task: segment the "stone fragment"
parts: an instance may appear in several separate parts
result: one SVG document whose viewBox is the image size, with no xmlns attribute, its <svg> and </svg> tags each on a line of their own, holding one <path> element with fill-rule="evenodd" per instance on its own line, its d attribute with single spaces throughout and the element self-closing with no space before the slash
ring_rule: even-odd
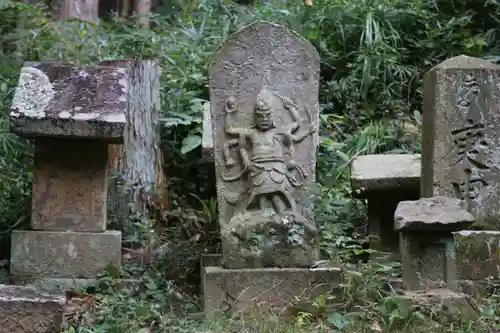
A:
<svg viewBox="0 0 500 333">
<path fill-rule="evenodd" d="M 213 161 L 213 136 L 211 112 L 210 107 L 210 103 L 204 103 L 203 106 L 203 124 L 202 147 L 202 153 L 204 158 L 208 160 Z"/>
<path fill-rule="evenodd" d="M 34 230 L 59 231 L 71 231 L 98 232 L 106 230 L 107 188 L 108 184 L 107 173 L 108 148 L 105 141 L 77 139 L 71 140 L 63 140 L 55 138 L 36 138 L 35 147 L 32 199 L 32 218 L 31 225 Z"/>
<path fill-rule="evenodd" d="M 420 183 L 421 163 L 420 154 L 380 154 L 378 155 L 365 155 L 356 157 L 352 162 L 351 167 L 351 186 L 353 190 L 365 191 L 386 190 L 396 190 L 400 188 L 418 188 Z"/>
<path fill-rule="evenodd" d="M 302 304 L 313 301 L 317 297 L 331 291 L 332 285 L 338 285 L 341 281 L 341 273 L 339 268 L 324 268 L 312 269 L 292 268 L 226 269 L 218 267 L 203 267 L 202 280 L 204 295 L 205 315 L 210 318 L 218 314 L 247 315 L 286 315 L 290 312 L 293 304 Z"/>
<path fill-rule="evenodd" d="M 461 279 L 477 281 L 490 279 L 493 280 L 500 280 L 500 231 L 485 231 L 464 230 L 453 233 L 456 245 L 457 261 L 457 268 L 458 274 Z"/>
<path fill-rule="evenodd" d="M 79 232 L 33 231 L 12 231 L 10 272 L 14 277 L 59 278 L 95 278 L 105 268 L 111 264 L 120 265 L 121 257 L 121 232 L 115 231 L 106 231 L 101 233 Z"/>
<path fill-rule="evenodd" d="M 0 285 L 0 333 L 51 333 L 60 332 L 63 319 L 63 307 L 66 300 L 64 296 L 40 292 L 34 289 L 23 287 L 7 285 Z"/>
<path fill-rule="evenodd" d="M 396 210 L 394 220 L 394 227 L 397 230 L 412 231 L 446 231 L 450 232 L 463 229 L 471 225 L 475 220 L 473 216 L 464 209 L 460 208 L 460 199 L 442 197 L 435 197 L 425 198 L 415 201 L 404 201 L 399 203 Z"/>
<path fill-rule="evenodd" d="M 315 243 L 317 231 L 314 223 L 311 191 L 315 176 L 316 150 L 318 135 L 319 56 L 313 46 L 296 33 L 282 26 L 265 22 L 255 22 L 230 37 L 215 56 L 210 67 L 210 99 L 220 224 L 225 267 L 231 268 L 250 267 L 307 267 L 313 264 L 317 253 Z"/>
<path fill-rule="evenodd" d="M 125 69 L 102 66 L 91 66 L 83 67 L 70 64 L 26 62 L 22 69 L 18 85 L 16 89 L 11 108 L 11 131 L 25 137 L 51 136 L 60 137 L 95 138 L 103 139 L 112 142 L 122 142 L 126 118 L 127 98 L 129 79 Z"/>
<path fill-rule="evenodd" d="M 454 197 L 462 200 L 462 206 L 470 212 L 478 219 L 496 219 L 500 212 L 500 156 L 498 152 L 500 117 L 498 106 L 500 102 L 500 67 L 486 60 L 461 55 L 447 60 L 431 69 L 426 75 L 424 81 L 424 103 L 422 145 L 422 171 L 421 192 L 423 197 L 440 196 Z"/>
</svg>

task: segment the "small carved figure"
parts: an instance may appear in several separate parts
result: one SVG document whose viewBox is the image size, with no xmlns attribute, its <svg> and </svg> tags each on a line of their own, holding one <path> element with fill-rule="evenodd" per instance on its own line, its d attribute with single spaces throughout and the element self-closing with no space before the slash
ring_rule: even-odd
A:
<svg viewBox="0 0 500 333">
<path fill-rule="evenodd" d="M 227 119 L 230 114 L 236 111 L 237 107 L 235 99 L 231 97 L 227 99 L 225 107 L 225 130 L 227 135 L 234 138 L 228 140 L 223 146 L 223 156 L 225 165 L 230 168 L 236 164 L 230 153 L 230 149 L 237 146 L 243 170 L 237 175 L 231 177 L 223 176 L 223 181 L 232 181 L 240 179 L 244 175 L 248 175 L 250 180 L 249 196 L 245 209 L 250 210 L 256 208 L 260 210 L 271 208 L 279 215 L 284 215 L 287 210 L 296 214 L 296 208 L 294 200 L 290 194 L 291 186 L 301 186 L 300 182 L 291 174 L 295 169 L 303 179 L 307 177 L 300 166 L 293 161 L 294 145 L 316 131 L 311 124 L 304 124 L 299 115 L 298 107 L 293 101 L 286 97 L 274 94 L 264 88 L 257 96 L 254 112 L 254 126 L 249 128 L 233 127 Z M 284 107 L 289 110 L 292 118 L 292 124 L 276 127 L 273 114 L 275 110 L 272 103 L 275 95 L 282 101 Z M 298 134 L 300 127 L 305 127 L 302 133 Z M 246 146 L 250 146 L 247 152 Z"/>
</svg>

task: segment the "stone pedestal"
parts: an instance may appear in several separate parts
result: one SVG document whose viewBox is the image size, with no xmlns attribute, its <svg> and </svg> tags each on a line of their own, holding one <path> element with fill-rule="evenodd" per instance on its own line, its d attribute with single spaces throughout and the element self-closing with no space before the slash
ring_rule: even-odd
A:
<svg viewBox="0 0 500 333">
<path fill-rule="evenodd" d="M 394 229 L 393 221 L 394 213 L 399 202 L 409 200 L 416 200 L 420 198 L 420 154 L 388 154 L 384 155 L 370 155 L 360 156 L 354 159 L 351 165 L 351 184 L 355 197 L 368 200 L 368 229 L 370 237 L 370 247 L 378 251 L 399 254 L 398 247 L 399 241 L 398 234 Z"/>
<path fill-rule="evenodd" d="M 29 288 L 16 286 L 0 285 L 0 333 L 49 333 L 60 332 L 64 313 L 63 307 L 66 300 L 64 296 L 44 293 Z"/>
<path fill-rule="evenodd" d="M 339 268 L 322 268 L 312 269 L 290 268 L 230 269 L 214 266 L 207 266 L 202 269 L 202 281 L 204 296 L 204 303 L 205 313 L 208 318 L 223 314 L 242 315 L 260 315 L 264 313 L 276 315 L 285 315 L 292 310 L 294 303 L 302 304 L 307 302 L 312 303 L 316 297 L 326 294 L 331 291 L 333 285 L 338 285 L 341 281 L 341 273 Z"/>
<path fill-rule="evenodd" d="M 460 207 L 460 200 L 443 197 L 433 197 L 412 201 L 406 201 L 399 203 L 394 218 L 394 225 L 396 230 L 400 231 L 401 239 L 400 245 L 403 270 L 403 279 L 405 288 L 412 290 L 447 287 L 451 289 L 457 289 L 457 278 L 455 258 L 455 247 L 452 232 L 460 230 L 469 226 L 474 222 L 473 216 L 465 210 Z"/>
<path fill-rule="evenodd" d="M 108 144 L 122 142 L 128 96 L 128 74 L 124 69 L 102 66 L 77 67 L 70 64 L 42 63 L 27 63 L 23 66 L 11 109 L 11 130 L 21 136 L 35 139 L 34 169 L 31 231 L 14 231 L 12 235 L 11 262 L 11 272 L 14 282 L 28 282 L 48 287 L 57 285 L 53 279 L 60 280 L 65 287 L 78 279 L 94 279 L 102 269 L 111 264 L 119 265 L 121 257 L 121 233 L 116 231 L 106 231 L 107 190 L 108 182 L 107 176 Z"/>
<path fill-rule="evenodd" d="M 457 259 L 456 257 L 458 275 L 463 279 L 475 281 L 482 280 L 488 280 L 500 281 L 500 231 L 487 231 L 463 230 L 453 233 L 457 250 Z"/>
<path fill-rule="evenodd" d="M 446 324 L 455 323 L 458 321 L 469 321 L 477 319 L 479 314 L 471 304 L 469 296 L 463 293 L 456 292 L 449 289 L 431 289 L 433 290 L 417 291 L 407 291 L 401 296 L 396 296 L 403 304 L 405 303 L 409 306 L 415 305 L 420 312 L 428 315 L 433 320 Z"/>
</svg>

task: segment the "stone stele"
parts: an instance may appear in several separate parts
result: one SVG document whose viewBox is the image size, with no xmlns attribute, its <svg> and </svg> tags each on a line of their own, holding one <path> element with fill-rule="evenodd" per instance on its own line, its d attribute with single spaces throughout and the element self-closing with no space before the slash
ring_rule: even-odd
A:
<svg viewBox="0 0 500 333">
<path fill-rule="evenodd" d="M 292 31 L 282 26 L 265 22 L 255 22 L 236 33 L 227 40 L 215 56 L 210 68 L 210 98 L 219 209 L 224 258 L 223 263 L 225 268 L 288 267 L 309 267 L 315 260 L 316 252 L 313 245 L 317 231 L 314 225 L 311 192 L 311 186 L 315 178 L 315 172 L 318 117 L 319 70 L 320 60 L 317 52 L 311 44 Z"/>
<path fill-rule="evenodd" d="M 70 64 L 26 62 L 22 69 L 11 107 L 11 131 L 19 135 L 27 137 L 37 137 L 42 136 L 104 139 L 111 142 L 122 142 L 126 118 L 127 98 L 129 81 L 126 69 L 101 66 L 78 67 Z"/>
<path fill-rule="evenodd" d="M 467 57 L 462 55 L 447 60 L 431 69 L 425 76 L 424 85 L 424 102 L 422 148 L 422 169 L 421 192 L 423 197 L 438 196 L 456 197 L 462 201 L 461 205 L 474 215 L 479 223 L 484 223 L 484 220 L 496 220 L 500 212 L 500 133 L 499 129 L 500 123 L 500 67 L 483 59 Z"/>
</svg>

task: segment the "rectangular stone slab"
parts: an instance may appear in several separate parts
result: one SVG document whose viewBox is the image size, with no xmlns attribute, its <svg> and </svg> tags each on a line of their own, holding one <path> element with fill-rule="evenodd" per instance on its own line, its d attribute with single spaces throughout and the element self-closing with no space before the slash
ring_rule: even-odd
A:
<svg viewBox="0 0 500 333">
<path fill-rule="evenodd" d="M 125 69 L 102 66 L 91 66 L 81 67 L 70 64 L 26 62 L 22 68 L 18 85 L 16 89 L 11 108 L 11 131 L 22 136 L 31 137 L 39 136 L 60 137 L 97 138 L 113 142 L 122 142 L 124 128 L 126 121 L 126 114 L 129 79 Z"/>
<path fill-rule="evenodd" d="M 295 300 L 306 302 L 330 291 L 341 282 L 341 272 L 339 268 L 320 268 L 312 269 L 290 268 L 228 269 L 210 266 L 203 268 L 202 277 L 205 305 L 205 313 L 208 318 L 220 313 L 246 313 L 254 311 L 257 306 L 259 311 L 263 313 L 268 312 L 283 314 L 283 310 Z"/>
<path fill-rule="evenodd" d="M 63 307 L 66 300 L 63 295 L 49 294 L 25 287 L 6 285 L 0 285 L 0 333 L 54 333 L 60 331 L 63 319 Z"/>
<path fill-rule="evenodd" d="M 94 278 L 105 268 L 111 264 L 119 265 L 121 261 L 121 231 L 107 231 L 102 233 L 39 231 L 12 231 L 10 270 L 12 276 L 27 277 L 74 278 Z"/>
<path fill-rule="evenodd" d="M 60 231 L 83 231 L 100 232 L 106 230 L 107 198 L 108 181 L 107 176 L 108 143 L 98 140 L 79 139 L 65 140 L 54 138 L 36 138 L 35 142 L 34 175 L 32 189 L 32 218 L 31 225 L 33 230 Z"/>
<path fill-rule="evenodd" d="M 421 192 L 423 197 L 438 196 L 447 196 L 461 199 L 463 207 L 475 216 L 477 220 L 496 220 L 500 212 L 500 152 L 499 148 L 500 136 L 500 114 L 499 110 L 500 100 L 500 67 L 486 60 L 464 56 L 458 56 L 440 63 L 427 73 L 424 80 L 424 102 L 422 144 L 422 169 Z"/>
<path fill-rule="evenodd" d="M 351 186 L 353 190 L 364 192 L 400 189 L 414 188 L 418 188 L 420 183 L 421 163 L 420 158 L 420 154 L 382 154 L 378 155 L 365 155 L 356 157 L 351 164 Z"/>
</svg>

